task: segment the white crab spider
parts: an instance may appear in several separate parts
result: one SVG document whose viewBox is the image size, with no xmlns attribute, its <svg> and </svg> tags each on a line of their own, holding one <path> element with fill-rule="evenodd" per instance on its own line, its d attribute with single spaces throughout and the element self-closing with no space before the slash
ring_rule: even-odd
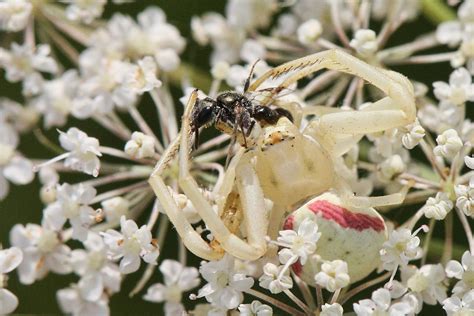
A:
<svg viewBox="0 0 474 316">
<path fill-rule="evenodd" d="M 298 80 L 323 68 L 335 70 L 359 76 L 384 92 L 387 96 L 359 110 L 345 110 L 315 106 L 302 108 L 303 115 L 317 115 L 302 132 L 285 117 L 281 117 L 276 124 L 254 129 L 248 139 L 252 145 L 246 151 L 242 146 L 231 160 L 222 184 L 217 193 L 217 213 L 201 192 L 189 169 L 189 155 L 191 143 L 190 116 L 197 99 L 197 92 L 191 95 L 183 115 L 182 128 L 179 135 L 165 151 L 150 178 L 149 182 L 165 211 L 188 249 L 199 257 L 209 260 L 219 259 L 226 252 L 242 260 L 255 260 L 263 256 L 267 251 L 266 237 L 275 238 L 282 226 L 285 215 L 309 198 L 314 198 L 294 212 L 284 226 L 296 229 L 301 217 L 313 216 L 322 228 L 323 236 L 318 244 L 318 252 L 324 253 L 330 261 L 336 256 L 347 261 L 352 282 L 362 278 L 371 272 L 377 266 L 379 249 L 386 237 L 386 230 L 383 218 L 371 207 L 384 205 L 402 203 L 404 192 L 380 197 L 354 197 L 348 185 L 342 180 L 334 166 L 334 159 L 348 151 L 364 134 L 378 132 L 407 125 L 415 121 L 416 110 L 412 85 L 407 78 L 398 73 L 372 66 L 340 50 L 327 50 L 286 63 L 267 72 L 250 85 L 249 91 L 255 91 L 266 79 L 295 71 L 273 90 L 266 103 L 271 102 L 274 95 Z M 184 194 L 189 198 L 217 242 L 207 243 L 191 225 L 175 203 L 161 175 L 178 152 L 179 154 L 179 185 Z M 353 224 L 341 225 L 340 216 L 368 220 L 362 230 L 354 229 Z M 331 205 L 328 211 L 308 211 L 319 201 L 325 201 Z M 358 249 L 355 258 L 350 251 Z M 348 252 L 345 256 L 338 249 Z M 334 237 L 325 239 L 324 234 Z M 343 211 L 335 214 L 336 208 Z M 242 218 L 241 222 L 232 218 Z M 368 262 L 359 262 L 365 258 Z"/>
</svg>

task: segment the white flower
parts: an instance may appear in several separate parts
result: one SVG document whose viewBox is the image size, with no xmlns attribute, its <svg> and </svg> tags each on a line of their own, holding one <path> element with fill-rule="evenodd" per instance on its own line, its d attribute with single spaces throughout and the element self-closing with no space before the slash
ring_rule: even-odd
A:
<svg viewBox="0 0 474 316">
<path fill-rule="evenodd" d="M 11 247 L 11 248 L 0 250 L 0 315 L 9 314 L 15 310 L 18 305 L 18 299 L 14 294 L 4 287 L 6 282 L 2 274 L 6 274 L 10 272 L 20 265 L 23 259 L 23 254 L 20 248 L 15 247 Z"/>
<path fill-rule="evenodd" d="M 446 158 L 450 160 L 453 159 L 456 154 L 462 149 L 463 143 L 456 130 L 452 129 L 448 129 L 436 138 L 437 145 L 433 151 L 435 155 Z"/>
<path fill-rule="evenodd" d="M 243 274 L 234 272 L 234 258 L 227 254 L 221 259 L 220 261 L 202 262 L 199 271 L 204 279 L 209 283 L 200 289 L 197 297 L 205 297 L 207 301 L 215 306 L 229 309 L 233 309 L 239 306 L 243 299 L 243 292 L 248 290 L 255 284 L 253 279 Z"/>
<path fill-rule="evenodd" d="M 69 152 L 66 157 L 65 162 L 65 166 L 75 170 L 81 171 L 87 174 L 97 177 L 100 169 L 100 161 L 98 157 L 102 156 L 99 150 L 99 142 L 97 138 L 92 137 L 88 137 L 88 135 L 82 131 L 72 126 L 66 133 L 60 131 L 60 136 L 59 138 L 61 146 Z"/>
<path fill-rule="evenodd" d="M 266 54 L 266 49 L 264 45 L 256 40 L 251 39 L 247 39 L 244 43 L 241 49 L 240 55 L 242 60 L 250 64 L 252 64 L 258 60 L 259 59 L 264 59 Z"/>
<path fill-rule="evenodd" d="M 348 267 L 346 262 L 341 260 L 336 260 L 332 261 L 324 262 L 321 267 L 321 272 L 318 272 L 315 276 L 315 282 L 329 291 L 332 292 L 345 287 L 350 283 L 350 278 L 348 274 Z"/>
<path fill-rule="evenodd" d="M 118 266 L 114 263 L 107 260 L 106 248 L 100 236 L 95 233 L 90 233 L 87 239 L 84 243 L 86 250 L 78 249 L 72 251 L 71 256 L 71 265 L 75 271 L 81 278 L 76 288 L 81 292 L 82 297 L 90 301 L 96 301 L 100 299 L 105 289 L 110 295 L 119 291 L 122 278 Z"/>
<path fill-rule="evenodd" d="M 406 302 L 400 302 L 391 304 L 391 296 L 389 290 L 382 288 L 377 290 L 372 293 L 371 299 L 364 299 L 353 305 L 354 311 L 358 316 L 368 316 L 383 315 L 394 316 L 409 315 L 413 313 L 412 306 Z"/>
<path fill-rule="evenodd" d="M 229 70 L 226 79 L 226 83 L 230 86 L 236 88 L 236 90 L 242 89 L 244 83 L 247 78 L 248 78 L 249 72 L 247 68 L 243 66 L 239 65 L 232 65 Z"/>
<path fill-rule="evenodd" d="M 146 135 L 140 132 L 133 132 L 131 136 L 131 140 L 127 142 L 124 149 L 125 153 L 134 158 L 139 158 L 137 159 L 145 158 L 149 158 L 155 156 L 155 149 L 154 144 L 155 146 L 154 138 L 148 135 Z"/>
<path fill-rule="evenodd" d="M 72 0 L 65 10 L 67 18 L 74 21 L 78 21 L 83 22 L 87 24 L 91 23 L 93 20 L 101 16 L 103 11 L 104 5 L 106 4 L 106 0 L 96 0 L 92 1 L 86 0 Z"/>
<path fill-rule="evenodd" d="M 60 231 L 68 219 L 73 229 L 72 238 L 83 241 L 87 240 L 88 230 L 91 225 L 100 219 L 96 217 L 99 215 L 93 208 L 89 206 L 92 200 L 96 195 L 96 191 L 93 187 L 84 185 L 80 183 L 77 185 L 71 185 L 66 183 L 57 186 L 56 193 L 56 202 L 52 203 L 45 208 L 43 218 L 43 222 L 48 224 L 52 228 Z"/>
<path fill-rule="evenodd" d="M 456 207 L 462 211 L 468 216 L 473 217 L 474 217 L 474 187 L 470 186 L 458 185 L 454 187 L 454 190 L 457 198 L 456 201 Z"/>
<path fill-rule="evenodd" d="M 39 93 L 42 85 L 43 79 L 39 72 L 56 73 L 58 69 L 57 65 L 54 59 L 49 56 L 50 52 L 50 47 L 45 44 L 39 45 L 33 48 L 25 44 L 21 46 L 15 43 L 12 43 L 10 52 L 0 47 L 0 66 L 6 69 L 6 79 L 11 82 L 23 81 L 23 94 L 27 95 L 27 96 Z"/>
<path fill-rule="evenodd" d="M 351 40 L 350 45 L 352 47 L 357 51 L 357 53 L 363 57 L 369 57 L 373 55 L 378 49 L 376 34 L 373 30 L 367 29 L 360 29 L 356 31 L 354 39 Z"/>
<path fill-rule="evenodd" d="M 463 316 L 474 315 L 474 290 L 471 290 L 465 294 L 464 294 L 462 298 L 455 296 L 448 298 L 442 302 L 443 308 L 446 312 L 448 316 Z"/>
<path fill-rule="evenodd" d="M 402 270 L 402 279 L 407 279 L 406 284 L 411 291 L 427 304 L 434 305 L 438 302 L 439 303 L 446 299 L 446 285 L 445 287 L 444 282 L 446 275 L 441 264 L 432 265 L 432 264 L 422 266 L 419 270 L 413 266 L 407 268 Z"/>
<path fill-rule="evenodd" d="M 140 95 L 144 93 L 152 90 L 162 85 L 161 81 L 156 78 L 157 67 L 155 62 L 151 56 L 147 56 L 142 59 L 138 60 L 137 65 L 132 64 L 125 78 L 124 84 L 126 88 L 131 90 L 132 92 Z"/>
<path fill-rule="evenodd" d="M 165 314 L 169 316 L 185 314 L 185 309 L 181 302 L 183 293 L 190 290 L 199 285 L 200 281 L 199 277 L 199 273 L 197 269 L 193 267 L 185 267 L 177 261 L 166 259 L 161 264 L 159 268 L 163 275 L 164 279 L 164 284 L 158 283 L 149 287 L 146 294 L 143 298 L 148 301 L 159 303 L 165 302 Z"/>
<path fill-rule="evenodd" d="M 14 32 L 19 31 L 25 28 L 28 22 L 32 9 L 32 5 L 29 1 L 23 0 L 8 0 L 0 2 L 0 29 Z"/>
<path fill-rule="evenodd" d="M 388 182 L 392 180 L 397 176 L 404 172 L 406 170 L 406 166 L 401 156 L 399 155 L 393 155 L 388 158 L 378 165 L 378 169 L 379 173 L 378 173 L 380 180 L 384 182 Z"/>
<path fill-rule="evenodd" d="M 459 280 L 453 288 L 453 292 L 456 296 L 461 297 L 466 293 L 474 288 L 474 257 L 469 251 L 465 251 L 463 255 L 460 264 L 458 261 L 452 260 L 448 262 L 445 269 L 446 275 L 450 278 L 455 278 Z"/>
<path fill-rule="evenodd" d="M 71 272 L 70 261 L 70 248 L 62 243 L 57 232 L 45 227 L 34 224 L 27 224 L 26 227 L 20 224 L 16 224 L 10 232 L 10 241 L 12 245 L 21 249 L 23 253 L 24 258 L 17 270 L 21 283 L 26 284 L 31 284 L 36 280 L 42 279 L 49 271 L 61 274 L 66 274 Z"/>
<path fill-rule="evenodd" d="M 64 313 L 72 314 L 74 316 L 83 316 L 87 315 L 102 316 L 106 316 L 110 314 L 107 295 L 103 294 L 100 298 L 94 301 L 91 301 L 84 297 L 82 295 L 81 291 L 77 287 L 73 285 L 74 286 L 57 291 L 57 298 L 59 305 L 61 309 Z"/>
<path fill-rule="evenodd" d="M 34 167 L 30 160 L 15 154 L 13 148 L 10 146 L 0 143 L 0 200 L 7 196 L 9 189 L 9 183 L 7 180 L 11 181 L 13 184 L 22 185 L 30 183 L 34 179 L 34 175 L 33 170 Z"/>
<path fill-rule="evenodd" d="M 321 35 L 323 31 L 323 28 L 321 24 L 318 20 L 314 19 L 310 19 L 300 25 L 297 30 L 297 34 L 298 40 L 301 44 L 305 45 L 309 45 L 315 43 L 316 41 Z"/>
<path fill-rule="evenodd" d="M 278 5 L 276 0 L 230 0 L 226 6 L 226 16 L 230 25 L 237 28 L 241 28 L 247 30 L 253 30 L 262 27 L 266 27 L 271 21 L 272 14 L 278 9 Z"/>
<path fill-rule="evenodd" d="M 337 303 L 330 304 L 326 303 L 322 306 L 320 316 L 342 316 L 343 314 L 343 309 L 341 305 Z"/>
<path fill-rule="evenodd" d="M 211 73 L 213 77 L 214 78 L 218 80 L 224 80 L 227 76 L 230 70 L 230 66 L 227 62 L 223 61 L 218 61 L 211 69 Z"/>
<path fill-rule="evenodd" d="M 48 128 L 52 126 L 61 126 L 65 124 L 68 116 L 72 109 L 74 99 L 76 95 L 76 91 L 79 84 L 79 78 L 76 70 L 69 70 L 56 79 L 44 82 L 42 91 L 33 102 L 34 106 L 43 114 L 45 128 Z"/>
<path fill-rule="evenodd" d="M 160 69 L 161 70 L 165 72 L 170 72 L 178 68 L 178 67 L 180 63 L 180 58 L 176 51 L 174 49 L 168 48 L 167 49 L 163 49 L 158 51 L 155 55 L 155 59 Z M 161 86 L 161 82 L 160 80 L 159 86 Z"/>
<path fill-rule="evenodd" d="M 255 300 L 250 304 L 240 304 L 238 308 L 240 313 L 240 316 L 269 316 L 273 315 L 273 311 L 271 307 L 256 300 Z"/>
<path fill-rule="evenodd" d="M 389 237 L 389 240 L 384 243 L 383 247 L 380 251 L 381 259 L 383 263 L 383 269 L 390 271 L 396 269 L 399 265 L 406 266 L 410 260 L 414 260 L 420 258 L 422 254 L 422 250 L 419 246 L 420 244 L 420 240 L 416 235 L 420 229 L 427 230 L 427 226 L 423 226 L 412 234 L 407 228 L 402 228 L 392 231 Z"/>
<path fill-rule="evenodd" d="M 126 215 L 129 210 L 130 204 L 129 200 L 119 196 L 104 200 L 101 204 L 102 208 L 105 214 L 107 221 L 112 222 L 119 221 L 122 215 Z"/>
<path fill-rule="evenodd" d="M 318 227 L 315 221 L 309 218 L 305 218 L 298 227 L 298 231 L 290 230 L 284 230 L 279 232 L 280 236 L 276 239 L 279 246 L 287 247 L 279 252 L 280 263 L 286 263 L 291 257 L 296 256 L 304 266 L 307 260 L 309 255 L 313 254 L 316 250 L 316 244 L 322 234 L 318 232 Z"/>
<path fill-rule="evenodd" d="M 109 229 L 105 233 L 101 233 L 109 250 L 108 253 L 109 257 L 113 260 L 117 260 L 121 258 L 120 267 L 120 271 L 125 274 L 132 273 L 138 270 L 140 266 L 140 256 L 146 262 L 152 264 L 156 264 L 157 258 L 159 254 L 159 250 L 152 238 L 150 231 L 145 224 L 139 228 L 133 220 L 126 220 L 125 216 L 122 216 L 120 220 L 121 228 L 122 233 Z"/>
<path fill-rule="evenodd" d="M 437 220 L 442 220 L 446 217 L 447 213 L 451 211 L 453 207 L 453 202 L 449 198 L 447 194 L 443 192 L 438 192 L 435 197 L 428 198 L 427 202 L 423 207 L 424 215 L 428 218 L 433 218 Z"/>
<path fill-rule="evenodd" d="M 461 105 L 468 101 L 474 101 L 474 86 L 471 75 L 467 69 L 463 68 L 460 68 L 453 71 L 450 76 L 449 84 L 444 82 L 438 81 L 433 83 L 434 91 L 435 96 L 442 102 L 447 102 L 456 105 Z"/>
<path fill-rule="evenodd" d="M 269 289 L 272 294 L 276 294 L 289 289 L 293 287 L 293 281 L 289 274 L 289 269 L 285 269 L 285 266 L 281 265 L 282 266 L 277 266 L 272 263 L 267 263 L 263 268 L 263 273 L 259 280 L 259 285 L 263 288 Z"/>
<path fill-rule="evenodd" d="M 407 129 L 407 133 L 404 133 L 402 137 L 402 143 L 404 147 L 408 149 L 412 149 L 419 143 L 421 139 L 423 139 L 425 135 L 425 131 L 423 127 L 422 127 L 417 119 L 414 123 L 410 124 L 405 127 Z"/>
</svg>

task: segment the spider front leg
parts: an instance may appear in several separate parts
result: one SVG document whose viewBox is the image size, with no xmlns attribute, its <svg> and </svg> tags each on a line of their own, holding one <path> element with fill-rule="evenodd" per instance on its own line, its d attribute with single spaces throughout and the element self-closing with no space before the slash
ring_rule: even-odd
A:
<svg viewBox="0 0 474 316">
<path fill-rule="evenodd" d="M 416 115 L 416 109 L 413 88 L 408 79 L 401 74 L 370 65 L 359 59 L 341 50 L 332 49 L 301 58 L 284 64 L 269 71 L 258 79 L 250 86 L 249 91 L 255 90 L 262 82 L 271 77 L 277 77 L 290 72 L 296 71 L 272 91 L 275 95 L 300 79 L 324 68 L 348 73 L 360 77 L 383 91 L 388 96 L 359 111 L 345 111 L 323 115 L 319 121 L 319 128 L 322 134 L 328 133 L 351 134 L 367 134 L 407 125 L 415 121 Z"/>
<path fill-rule="evenodd" d="M 183 117 L 179 155 L 179 176 L 178 180 L 180 187 L 184 193 L 190 200 L 216 240 L 225 251 L 240 259 L 247 260 L 254 260 L 262 256 L 266 250 L 266 245 L 265 238 L 268 225 L 268 214 L 262 190 L 260 186 L 256 172 L 250 162 L 246 160 L 239 162 L 237 166 L 237 186 L 240 197 L 245 226 L 247 233 L 247 237 L 248 241 L 245 241 L 230 231 L 221 218 L 214 210 L 210 203 L 205 199 L 200 190 L 198 185 L 192 176 L 189 171 L 190 135 L 190 114 L 196 98 L 194 93 L 186 108 Z M 188 233 L 185 238 L 192 236 L 196 236 Z M 187 242 L 194 245 L 189 239 Z M 229 179 L 225 181 L 228 186 Z M 221 197 L 220 198 L 227 199 L 227 197 Z"/>
</svg>

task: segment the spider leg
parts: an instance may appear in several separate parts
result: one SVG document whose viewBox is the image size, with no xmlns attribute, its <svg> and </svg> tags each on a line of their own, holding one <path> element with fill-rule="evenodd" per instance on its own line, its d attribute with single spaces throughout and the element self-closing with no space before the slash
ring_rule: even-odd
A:
<svg viewBox="0 0 474 316">
<path fill-rule="evenodd" d="M 245 241 L 231 232 L 210 204 L 201 193 L 198 185 L 192 176 L 189 171 L 189 150 L 190 146 L 188 137 L 181 137 L 181 141 L 179 153 L 179 176 L 178 180 L 180 187 L 186 196 L 190 199 L 198 213 L 221 246 L 225 251 L 238 258 L 245 260 L 254 260 L 265 254 L 266 248 L 265 236 L 268 225 L 268 213 L 265 205 L 265 201 L 256 172 L 250 162 L 246 160 L 245 163 L 239 163 L 236 168 L 238 193 L 240 194 L 244 219 L 248 235 L 248 241 Z M 189 135 L 190 127 L 189 119 L 190 109 L 193 103 L 189 103 L 183 116 L 182 131 L 182 135 Z M 191 233 L 184 237 L 186 238 L 190 237 Z"/>
<path fill-rule="evenodd" d="M 350 112 L 329 114 L 321 118 L 320 127 L 326 131 L 347 134 L 371 133 L 409 124 L 415 120 L 416 110 L 413 88 L 407 78 L 395 72 L 372 66 L 343 51 L 334 49 L 321 52 L 286 63 L 267 72 L 259 78 L 249 87 L 249 91 L 253 91 L 267 79 L 271 77 L 277 77 L 295 71 L 297 72 L 292 74 L 273 90 L 273 96 L 267 98 L 268 103 L 279 92 L 300 79 L 317 71 L 324 68 L 340 71 L 358 76 L 380 89 L 388 96 L 372 104 L 371 108 Z"/>
<path fill-rule="evenodd" d="M 170 193 L 162 177 L 163 172 L 165 171 L 169 164 L 176 156 L 182 139 L 186 139 L 186 137 L 182 137 L 183 133 L 179 133 L 165 151 L 156 166 L 149 179 L 149 183 L 166 213 L 178 232 L 187 248 L 192 252 L 198 256 L 209 260 L 218 259 L 223 256 L 223 253 L 217 251 L 210 246 L 191 225 L 177 205 Z M 191 108 L 195 101 L 198 94 L 195 91 L 188 102 L 188 107 Z"/>
</svg>

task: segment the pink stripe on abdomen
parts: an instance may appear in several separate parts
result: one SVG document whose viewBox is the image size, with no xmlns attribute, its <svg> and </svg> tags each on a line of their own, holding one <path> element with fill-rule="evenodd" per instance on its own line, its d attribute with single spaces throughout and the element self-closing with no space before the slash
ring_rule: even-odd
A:
<svg viewBox="0 0 474 316">
<path fill-rule="evenodd" d="M 329 202 L 325 200 L 318 200 L 308 205 L 308 207 L 313 213 L 317 214 L 321 214 L 325 219 L 330 220 L 335 222 L 342 227 L 347 228 L 354 229 L 358 231 L 362 231 L 368 229 L 372 229 L 378 232 L 383 231 L 385 228 L 383 221 L 380 218 L 364 214 L 352 212 L 342 207 Z"/>
</svg>

